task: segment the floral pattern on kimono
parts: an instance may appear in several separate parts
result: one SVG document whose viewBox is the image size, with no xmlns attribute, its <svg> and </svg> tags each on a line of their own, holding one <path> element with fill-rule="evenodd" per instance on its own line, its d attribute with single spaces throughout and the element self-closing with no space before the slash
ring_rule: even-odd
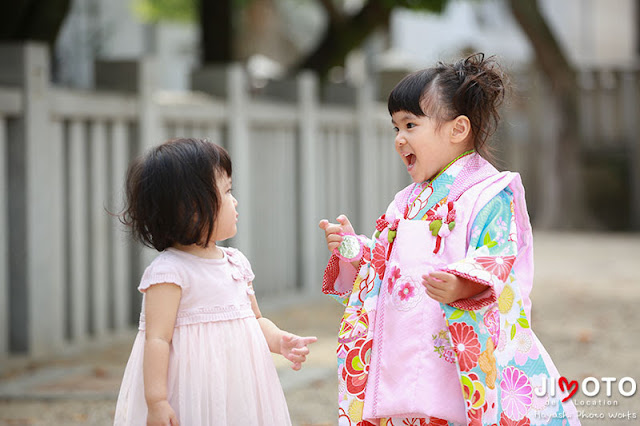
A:
<svg viewBox="0 0 640 426">
<path fill-rule="evenodd" d="M 470 299 L 457 301 L 449 305 L 441 304 L 448 330 L 448 339 L 437 340 L 444 356 L 450 348 L 454 353 L 467 414 L 467 425 L 540 424 L 562 424 L 563 416 L 571 424 L 580 424 L 564 414 L 564 406 L 570 406 L 569 414 L 576 413 L 572 405 L 559 403 L 562 395 L 537 397 L 533 391 L 550 373 L 539 350 L 541 346 L 530 329 L 528 293 L 522 294 L 513 268 L 519 253 L 514 195 L 508 186 L 479 210 L 472 223 L 466 258 L 438 269 L 490 286 L 488 290 Z M 378 424 L 362 419 L 375 322 L 376 306 L 393 240 L 392 236 L 394 219 L 383 215 L 378 221 L 373 239 L 361 237 L 365 248 L 352 288 L 335 289 L 333 285 L 341 272 L 339 260 L 333 255 L 325 271 L 323 291 L 346 306 L 339 333 L 338 359 L 339 385 L 339 425 L 450 424 L 445 420 L 435 418 L 419 419 L 406 418 L 378 419 Z M 449 215 L 453 209 L 448 196 L 455 179 L 466 161 L 454 161 L 433 181 L 415 185 L 408 199 L 405 217 L 412 220 L 441 221 L 433 226 L 433 232 L 443 239 L 455 228 L 455 215 Z M 398 277 L 391 268 L 388 280 Z M 353 268 L 348 264 L 341 264 L 344 269 Z"/>
</svg>

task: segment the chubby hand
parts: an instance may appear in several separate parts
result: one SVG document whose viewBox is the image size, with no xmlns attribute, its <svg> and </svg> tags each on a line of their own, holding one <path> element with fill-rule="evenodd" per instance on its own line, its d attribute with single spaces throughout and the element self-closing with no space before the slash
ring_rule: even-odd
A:
<svg viewBox="0 0 640 426">
<path fill-rule="evenodd" d="M 342 214 L 335 219 L 339 222 L 337 223 L 330 223 L 328 220 L 324 219 L 319 222 L 320 229 L 324 230 L 328 248 L 331 252 L 339 246 L 343 239 L 342 234 L 356 234 L 350 222 L 346 216 Z"/>
<path fill-rule="evenodd" d="M 429 297 L 440 303 L 449 304 L 458 300 L 472 297 L 480 293 L 489 287 L 473 281 L 457 276 L 453 274 L 441 271 L 435 271 L 423 276 L 423 284 Z"/>
<path fill-rule="evenodd" d="M 173 409 L 169 404 L 167 400 L 161 400 L 148 405 L 147 426 L 179 426 L 178 420 Z"/>
<path fill-rule="evenodd" d="M 285 333 L 282 337 L 280 343 L 280 353 L 287 359 L 292 362 L 292 370 L 300 370 L 302 363 L 306 361 L 306 357 L 309 353 L 308 345 L 317 341 L 317 337 L 313 336 L 307 337 L 302 337 L 289 333 Z"/>
</svg>

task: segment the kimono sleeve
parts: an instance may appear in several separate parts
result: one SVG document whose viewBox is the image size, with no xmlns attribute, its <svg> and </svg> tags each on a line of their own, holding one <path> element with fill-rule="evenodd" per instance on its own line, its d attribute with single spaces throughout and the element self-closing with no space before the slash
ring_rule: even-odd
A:
<svg viewBox="0 0 640 426">
<path fill-rule="evenodd" d="M 466 258 L 448 265 L 445 271 L 481 284 L 488 286 L 487 290 L 469 299 L 462 299 L 449 304 L 454 307 L 466 310 L 476 310 L 495 302 L 509 278 L 518 253 L 516 226 L 514 218 L 514 196 L 509 188 L 505 188 L 482 208 L 473 222 Z"/>
<path fill-rule="evenodd" d="M 371 246 L 373 241 L 359 234 L 358 239 L 362 247 L 362 254 L 357 270 L 352 264 L 341 259 L 333 252 L 324 271 L 322 292 L 332 297 L 342 304 L 346 305 L 353 289 L 354 283 L 359 272 L 371 257 Z"/>
</svg>

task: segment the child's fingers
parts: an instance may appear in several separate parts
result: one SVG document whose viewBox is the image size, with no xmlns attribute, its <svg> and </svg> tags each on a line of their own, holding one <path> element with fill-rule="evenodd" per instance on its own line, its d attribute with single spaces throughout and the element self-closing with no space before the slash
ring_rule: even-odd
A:
<svg viewBox="0 0 640 426">
<path fill-rule="evenodd" d="M 444 300 L 444 295 L 439 291 L 435 290 L 431 287 L 427 286 L 426 291 L 427 295 L 432 299 L 439 302 L 443 302 Z"/>
<path fill-rule="evenodd" d="M 423 278 L 423 284 L 428 287 L 430 286 L 435 289 L 444 290 L 447 288 L 447 283 L 439 279 L 435 278 L 430 275 L 424 275 Z"/>
<path fill-rule="evenodd" d="M 293 348 L 291 352 L 296 355 L 299 356 L 306 356 L 309 352 L 309 348 L 305 346 L 303 347 L 297 348 Z"/>
<path fill-rule="evenodd" d="M 302 365 L 298 362 L 294 362 L 291 367 L 292 369 L 296 371 L 300 370 Z"/>
<path fill-rule="evenodd" d="M 334 234 L 341 234 L 343 231 L 342 226 L 339 224 L 329 223 L 325 228 L 325 235 L 328 236 Z"/>
<path fill-rule="evenodd" d="M 316 342 L 318 340 L 316 336 L 306 336 L 308 337 L 303 337 L 301 338 L 305 346 Z"/>
<path fill-rule="evenodd" d="M 456 277 L 452 274 L 446 272 L 440 271 L 434 271 L 429 274 L 430 277 L 435 278 L 442 281 L 449 281 Z"/>
<path fill-rule="evenodd" d="M 294 362 L 301 363 L 305 361 L 306 361 L 306 354 L 301 354 L 291 353 L 288 358 L 291 362 Z"/>
<path fill-rule="evenodd" d="M 329 225 L 329 221 L 326 219 L 322 219 L 319 223 L 319 225 L 318 225 L 320 229 L 325 230 Z"/>
</svg>

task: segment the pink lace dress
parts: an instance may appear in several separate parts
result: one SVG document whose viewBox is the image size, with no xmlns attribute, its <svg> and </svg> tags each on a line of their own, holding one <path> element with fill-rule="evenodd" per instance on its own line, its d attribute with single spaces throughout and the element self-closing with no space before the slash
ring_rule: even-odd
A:
<svg viewBox="0 0 640 426">
<path fill-rule="evenodd" d="M 171 345 L 168 373 L 168 399 L 182 425 L 291 425 L 286 402 L 268 346 L 252 310 L 249 295 L 253 290 L 248 285 L 254 277 L 248 260 L 237 249 L 223 248 L 223 259 L 205 259 L 173 249 L 162 252 L 147 268 L 138 289 L 143 292 L 153 284 L 168 282 L 177 284 L 183 289 Z M 144 396 L 143 361 L 145 334 L 144 299 L 138 333 L 125 371 L 117 403 L 114 425 L 146 425 L 147 408 Z"/>
</svg>

